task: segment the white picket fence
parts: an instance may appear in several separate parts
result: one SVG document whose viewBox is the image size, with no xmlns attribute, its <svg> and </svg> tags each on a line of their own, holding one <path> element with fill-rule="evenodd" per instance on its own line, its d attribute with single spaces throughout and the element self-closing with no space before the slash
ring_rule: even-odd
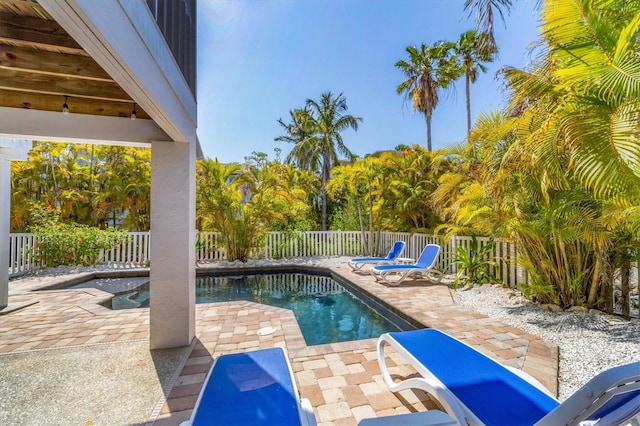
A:
<svg viewBox="0 0 640 426">
<path fill-rule="evenodd" d="M 274 259 L 303 257 L 352 256 L 363 255 L 370 242 L 373 249 L 372 255 L 384 255 L 397 239 L 407 242 L 403 257 L 417 259 L 425 245 L 430 243 L 443 244 L 441 237 L 423 234 L 412 234 L 404 232 L 377 232 L 371 235 L 357 231 L 310 231 L 294 233 L 271 232 L 266 237 L 264 246 L 253 250 L 252 257 Z M 150 261 L 150 232 L 130 232 L 127 239 L 120 245 L 102 253 L 99 258 L 99 263 L 121 268 L 147 265 Z M 42 265 L 36 258 L 32 255 L 37 239 L 31 234 L 10 234 L 9 247 L 9 276 L 15 276 L 23 274 Z M 510 242 L 497 241 L 490 257 L 499 264 L 497 273 L 507 285 L 514 285 L 524 279 L 524 275 L 517 267 L 516 250 Z M 219 233 L 209 232 L 197 232 L 196 260 L 201 263 L 226 259 L 226 254 Z M 442 248 L 438 262 L 440 269 L 456 272 L 450 263 L 450 255 L 456 246 L 470 247 L 471 237 L 454 237 Z M 480 238 L 481 244 L 488 244 L 489 238 Z"/>
<path fill-rule="evenodd" d="M 36 238 L 33 234 L 25 233 L 11 233 L 9 237 L 9 277 L 24 274 L 30 270 L 40 266 L 40 263 L 32 256 L 33 250 L 35 246 Z"/>
<path fill-rule="evenodd" d="M 405 241 L 406 245 L 403 257 L 417 259 L 425 245 L 432 243 L 440 244 L 442 248 L 438 261 L 438 268 L 444 272 L 457 272 L 455 266 L 451 264 L 451 255 L 459 245 L 469 250 L 472 242 L 472 237 L 460 236 L 452 237 L 446 245 L 441 237 L 423 234 L 414 234 L 402 232 L 375 232 L 371 235 L 357 231 L 310 231 L 292 233 L 272 232 L 267 235 L 263 246 L 253 250 L 252 257 L 274 259 L 302 257 L 353 256 L 363 255 L 370 244 L 374 249 L 372 255 L 384 255 L 395 241 L 400 240 Z M 101 254 L 98 262 L 120 268 L 144 266 L 150 263 L 150 232 L 131 232 L 126 240 L 118 246 Z M 518 255 L 516 246 L 508 241 L 494 240 L 493 248 L 487 255 L 487 259 L 496 262 L 495 275 L 505 284 L 513 287 L 520 283 L 526 282 L 526 273 L 518 264 Z M 31 234 L 16 233 L 10 234 L 9 245 L 9 276 L 17 276 L 41 266 L 39 261 L 33 257 L 33 250 L 37 239 Z M 209 232 L 197 232 L 196 261 L 201 263 L 227 259 L 220 233 Z M 633 285 L 638 286 L 637 265 L 632 272 Z M 481 247 L 489 243 L 489 238 L 478 238 L 478 242 Z"/>
<path fill-rule="evenodd" d="M 97 263 L 116 265 L 133 265 L 137 266 L 147 264 L 150 259 L 150 232 L 129 232 L 127 238 L 124 242 L 110 250 L 102 252 Z"/>
</svg>

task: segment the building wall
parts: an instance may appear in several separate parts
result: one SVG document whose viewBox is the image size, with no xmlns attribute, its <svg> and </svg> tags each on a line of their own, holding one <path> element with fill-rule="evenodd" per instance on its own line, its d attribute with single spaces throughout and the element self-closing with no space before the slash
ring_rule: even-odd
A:
<svg viewBox="0 0 640 426">
<path fill-rule="evenodd" d="M 167 42 L 174 57 L 195 97 L 196 91 L 196 60 L 197 44 L 196 33 L 197 11 L 196 0 L 145 0 Z"/>
</svg>

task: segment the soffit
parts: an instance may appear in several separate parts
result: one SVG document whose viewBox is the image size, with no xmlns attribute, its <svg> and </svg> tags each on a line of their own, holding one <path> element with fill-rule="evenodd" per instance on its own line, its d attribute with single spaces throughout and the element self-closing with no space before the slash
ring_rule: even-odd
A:
<svg viewBox="0 0 640 426">
<path fill-rule="evenodd" d="M 0 106 L 48 111 L 61 111 L 67 95 L 67 103 L 71 113 L 118 117 L 130 117 L 134 104 L 133 100 L 35 0 L 0 0 Z M 148 114 L 136 104 L 137 118 L 149 118 Z"/>
</svg>

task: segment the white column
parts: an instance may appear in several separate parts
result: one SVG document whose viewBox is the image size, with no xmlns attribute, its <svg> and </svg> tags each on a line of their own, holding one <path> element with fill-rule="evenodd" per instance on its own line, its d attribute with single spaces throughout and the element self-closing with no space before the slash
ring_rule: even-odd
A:
<svg viewBox="0 0 640 426">
<path fill-rule="evenodd" d="M 9 244 L 10 222 L 10 200 L 11 178 L 11 161 L 0 155 L 0 310 L 8 306 L 8 280 Z"/>
<path fill-rule="evenodd" d="M 0 138 L 0 311 L 8 306 L 8 276 L 9 248 L 10 218 L 11 160 L 21 161 L 27 159 L 28 152 L 31 147 L 31 141 L 26 140 L 8 139 Z"/>
<path fill-rule="evenodd" d="M 195 143 L 167 142 L 152 142 L 151 224 L 150 307 L 150 345 L 152 349 L 169 348 L 189 345 L 195 333 Z"/>
</svg>

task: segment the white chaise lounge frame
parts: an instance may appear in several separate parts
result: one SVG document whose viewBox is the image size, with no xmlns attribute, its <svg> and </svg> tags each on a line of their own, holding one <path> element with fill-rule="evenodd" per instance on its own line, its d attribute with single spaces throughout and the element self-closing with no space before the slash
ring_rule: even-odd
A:
<svg viewBox="0 0 640 426">
<path fill-rule="evenodd" d="M 359 257 L 353 258 L 348 261 L 348 266 L 355 272 L 366 272 L 362 269 L 367 265 L 380 265 L 396 263 L 402 254 L 406 245 L 405 241 L 398 240 L 393 244 L 386 257 Z"/>
<path fill-rule="evenodd" d="M 484 425 L 484 423 L 427 368 L 398 342 L 387 333 L 381 335 L 377 343 L 377 357 L 384 382 L 392 392 L 396 392 L 407 389 L 421 389 L 433 396 L 446 412 L 462 425 Z M 576 392 L 563 402 L 538 421 L 534 426 L 577 426 L 587 419 L 615 396 L 626 393 L 640 390 L 640 362 L 635 362 L 610 369 L 597 375 Z M 394 381 L 386 365 L 384 348 L 385 344 L 391 346 L 416 369 L 421 377 L 412 377 L 398 382 Z M 534 378 L 523 371 L 509 366 L 501 365 L 507 370 L 523 379 L 552 398 L 557 400 L 543 385 Z M 635 426 L 640 425 L 640 409 L 636 413 L 637 417 L 628 424 Z M 470 350 L 480 352 L 463 342 L 458 341 Z M 630 402 L 635 404 L 640 400 L 639 396 Z"/>
<path fill-rule="evenodd" d="M 392 286 L 398 286 L 406 279 L 410 277 L 416 279 L 424 278 L 432 282 L 437 283 L 441 281 L 443 274 L 435 268 L 440 250 L 440 246 L 436 244 L 427 244 L 415 264 L 376 265 L 371 269 L 371 273 L 377 281 L 384 282 Z M 398 279 L 392 279 L 392 277 L 400 275 Z"/>
</svg>

